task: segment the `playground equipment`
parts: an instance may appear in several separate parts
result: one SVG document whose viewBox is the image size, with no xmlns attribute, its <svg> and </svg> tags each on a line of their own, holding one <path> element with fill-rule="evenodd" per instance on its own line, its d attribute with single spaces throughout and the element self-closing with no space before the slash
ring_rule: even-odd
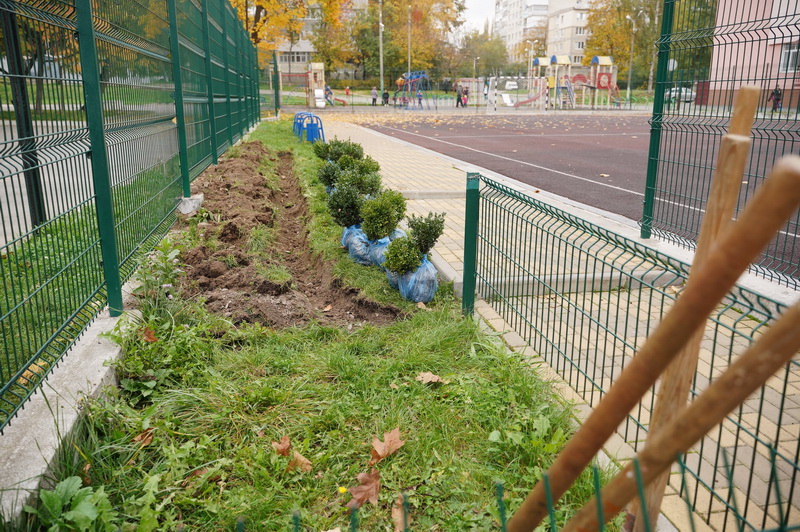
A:
<svg viewBox="0 0 800 532">
<path fill-rule="evenodd" d="M 325 138 L 323 125 L 320 118 L 312 113 L 308 112 L 299 112 L 295 114 L 293 124 L 293 132 L 298 138 L 301 143 L 305 134 L 305 140 L 312 143 L 319 141 L 326 142 Z"/>
<path fill-rule="evenodd" d="M 309 69 L 306 74 L 307 78 L 307 82 L 306 87 L 307 91 L 306 96 L 308 107 L 325 108 L 325 99 L 318 98 L 318 94 L 323 94 L 326 86 L 325 82 L 324 63 L 309 63 Z"/>
<path fill-rule="evenodd" d="M 394 94 L 394 106 L 409 109 L 431 109 L 428 93 L 432 88 L 428 75 L 426 71 L 412 71 L 404 73 L 401 77 L 396 80 L 397 89 Z"/>
<path fill-rule="evenodd" d="M 593 90 L 593 95 L 592 108 L 597 108 L 603 106 L 610 108 L 613 100 L 619 101 L 619 90 L 617 86 L 617 67 L 613 63 L 613 59 L 609 56 L 593 56 L 590 66 L 590 85 Z"/>
</svg>

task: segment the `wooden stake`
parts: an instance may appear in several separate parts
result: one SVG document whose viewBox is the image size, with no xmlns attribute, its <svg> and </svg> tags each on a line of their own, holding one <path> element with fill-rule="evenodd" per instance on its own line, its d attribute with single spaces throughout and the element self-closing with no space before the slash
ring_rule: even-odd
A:
<svg viewBox="0 0 800 532">
<path fill-rule="evenodd" d="M 725 419 L 727 415 L 769 379 L 773 374 L 786 365 L 800 349 L 800 304 L 796 304 L 784 313 L 782 317 L 766 330 L 763 336 L 719 377 L 688 408 L 684 407 L 677 417 L 647 441 L 645 448 L 637 457 L 642 478 L 645 485 L 662 472 L 667 471 L 677 455 L 685 452 L 711 430 Z M 638 490 L 632 461 L 600 492 L 603 509 L 603 516 L 606 521 L 618 513 L 634 496 Z M 599 530 L 597 502 L 593 497 L 562 530 L 562 532 L 586 532 Z"/>
<path fill-rule="evenodd" d="M 800 157 L 792 155 L 784 157 L 777 162 L 768 178 L 745 208 L 737 222 L 728 224 L 720 238 L 713 244 L 708 259 L 689 280 L 681 295 L 667 314 L 617 380 L 557 458 L 549 470 L 552 501 L 557 501 L 575 480 L 618 426 L 695 332 L 703 325 L 716 305 L 728 292 L 738 278 L 800 204 Z M 546 498 L 543 483 L 539 482 L 509 522 L 508 531 L 513 532 L 531 532 L 547 514 Z"/>
<path fill-rule="evenodd" d="M 751 147 L 750 130 L 757 108 L 760 88 L 756 86 L 743 86 L 737 93 L 728 135 L 724 136 L 721 142 L 716 168 L 689 278 L 705 261 L 712 245 L 722 229 L 733 218 L 745 165 Z M 705 327 L 697 330 L 674 360 L 670 364 L 662 376 L 648 431 L 648 438 L 673 420 L 678 411 L 686 404 L 698 361 L 700 345 L 705 331 Z M 660 511 L 660 507 L 669 478 L 668 471 L 649 486 L 645 496 L 648 515 L 656 519 Z M 641 505 L 637 498 L 628 509 L 633 516 L 639 513 Z M 636 519 L 634 527 L 635 532 L 645 532 L 643 519 Z"/>
</svg>

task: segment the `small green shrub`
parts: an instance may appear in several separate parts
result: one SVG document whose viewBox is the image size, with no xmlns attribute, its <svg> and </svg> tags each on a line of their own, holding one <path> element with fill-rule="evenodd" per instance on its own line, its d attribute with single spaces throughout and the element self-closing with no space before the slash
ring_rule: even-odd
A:
<svg viewBox="0 0 800 532">
<path fill-rule="evenodd" d="M 361 208 L 362 228 L 369 240 L 375 240 L 389 236 L 395 229 L 405 213 L 406 204 L 405 199 L 399 192 L 392 190 L 386 190 L 373 199 L 365 201 Z"/>
<path fill-rule="evenodd" d="M 329 143 L 328 159 L 339 162 L 338 161 L 342 156 L 347 155 L 355 159 L 360 159 L 364 157 L 363 147 L 359 144 L 348 140 L 340 140 L 336 138 Z"/>
<path fill-rule="evenodd" d="M 321 141 L 316 141 L 318 142 L 313 143 L 312 148 L 316 156 L 321 159 L 325 160 L 329 158 L 330 145 L 326 143 Z"/>
<path fill-rule="evenodd" d="M 427 217 L 418 217 L 414 215 L 408 218 L 408 224 L 411 238 L 416 242 L 421 253 L 426 254 L 432 249 L 439 237 L 443 234 L 445 214 L 439 214 L 429 213 Z"/>
<path fill-rule="evenodd" d="M 328 161 L 319 168 L 318 173 L 318 179 L 325 185 L 329 187 L 334 187 L 341 173 L 342 173 L 342 169 L 338 163 L 332 161 Z"/>
<path fill-rule="evenodd" d="M 378 173 L 380 170 L 380 164 L 376 160 L 371 157 L 367 155 L 362 159 L 357 159 L 356 165 L 359 170 L 363 173 Z"/>
<path fill-rule="evenodd" d="M 331 215 L 336 223 L 341 226 L 346 227 L 360 223 L 361 221 L 360 209 L 364 200 L 360 191 L 352 185 L 339 182 L 337 187 L 328 198 L 328 207 Z"/>
<path fill-rule="evenodd" d="M 108 532 L 119 530 L 115 522 L 118 514 L 114 511 L 109 499 L 102 485 L 96 491 L 91 487 L 82 487 L 81 477 L 72 476 L 58 483 L 54 490 L 41 490 L 39 494 L 40 503 L 37 508 L 25 505 L 24 510 L 28 513 L 35 515 L 38 519 L 41 530 L 67 531 L 72 530 Z"/>
<path fill-rule="evenodd" d="M 398 274 L 402 275 L 413 271 L 421 265 L 422 255 L 419 250 L 416 242 L 409 238 L 405 237 L 394 239 L 389 245 L 386 252 L 386 260 L 383 265 L 387 269 Z"/>
<path fill-rule="evenodd" d="M 357 169 L 357 162 L 358 160 L 354 158 L 349 155 L 345 154 L 346 155 L 341 156 L 336 163 L 343 171 L 348 171 Z"/>
<path fill-rule="evenodd" d="M 367 195 L 374 196 L 380 193 L 382 184 L 380 175 L 376 173 L 362 174 L 356 169 L 350 170 L 342 171 L 337 181 L 337 186 L 352 186 L 362 194 Z"/>
</svg>

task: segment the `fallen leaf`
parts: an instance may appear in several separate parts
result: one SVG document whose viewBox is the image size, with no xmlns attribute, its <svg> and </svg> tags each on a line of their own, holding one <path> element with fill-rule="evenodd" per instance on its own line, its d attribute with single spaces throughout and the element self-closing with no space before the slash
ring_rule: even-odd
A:
<svg viewBox="0 0 800 532">
<path fill-rule="evenodd" d="M 416 378 L 416 380 L 422 382 L 423 384 L 443 382 L 441 377 L 430 372 L 421 372 Z"/>
<path fill-rule="evenodd" d="M 330 304 L 323 308 L 323 312 L 327 312 L 331 311 L 333 307 Z"/>
<path fill-rule="evenodd" d="M 400 388 L 395 384 L 395 383 L 391 383 L 389 386 L 390 388 L 396 390 Z"/>
<path fill-rule="evenodd" d="M 181 484 L 182 487 L 186 487 L 190 482 L 194 478 L 202 475 L 208 472 L 208 468 L 200 468 L 202 469 L 197 469 L 193 471 L 185 478 Z"/>
<path fill-rule="evenodd" d="M 374 465 L 383 459 L 397 451 L 406 442 L 400 439 L 400 434 L 399 427 L 398 427 L 389 432 L 384 433 L 384 440 L 382 443 L 377 437 L 373 437 L 372 445 L 373 449 L 371 450 L 372 458 L 369 462 L 369 465 Z"/>
<path fill-rule="evenodd" d="M 91 464 L 87 462 L 82 469 L 82 480 L 83 484 L 87 486 L 91 484 L 91 478 L 89 474 L 89 472 L 91 468 Z"/>
<path fill-rule="evenodd" d="M 392 506 L 391 514 L 395 532 L 404 532 L 411 526 L 411 517 L 407 513 L 404 520 L 403 496 L 401 494 Z"/>
<path fill-rule="evenodd" d="M 602 173 L 598 175 L 600 175 L 600 177 L 609 177 L 609 174 Z"/>
<path fill-rule="evenodd" d="M 328 530 L 323 532 L 341 532 L 341 530 L 338 526 L 337 528 Z"/>
<path fill-rule="evenodd" d="M 311 462 L 295 450 L 292 458 L 287 466 L 286 471 L 291 471 L 298 468 L 305 472 L 309 472 L 312 470 L 312 466 Z"/>
<path fill-rule="evenodd" d="M 155 332 L 151 329 L 149 327 L 145 327 L 142 332 L 143 332 L 143 340 L 149 343 L 153 343 L 158 341 L 158 339 L 155 335 Z"/>
<path fill-rule="evenodd" d="M 265 436 L 265 433 L 263 429 L 259 430 L 256 435 L 258 436 L 257 437 L 261 438 Z"/>
<path fill-rule="evenodd" d="M 270 443 L 276 451 L 277 455 L 288 456 L 291 448 L 291 443 L 289 437 L 285 435 L 277 442 L 274 441 Z"/>
<path fill-rule="evenodd" d="M 147 446 L 152 443 L 154 430 L 152 427 L 147 429 L 133 438 L 133 442 L 140 443 L 141 447 Z"/>
<path fill-rule="evenodd" d="M 348 489 L 353 497 L 346 506 L 352 509 L 356 509 L 368 501 L 377 506 L 378 500 L 378 493 L 380 489 L 380 475 L 378 470 L 374 468 L 370 473 L 360 473 L 357 478 L 359 485 Z"/>
<path fill-rule="evenodd" d="M 425 304 L 426 303 L 419 301 L 421 302 L 417 302 L 416 307 L 420 309 L 425 309 L 427 308 Z"/>
</svg>

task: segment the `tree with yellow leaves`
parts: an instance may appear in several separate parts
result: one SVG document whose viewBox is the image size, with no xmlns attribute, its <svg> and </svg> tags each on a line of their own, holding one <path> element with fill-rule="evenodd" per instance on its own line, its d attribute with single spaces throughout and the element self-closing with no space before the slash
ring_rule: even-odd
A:
<svg viewBox="0 0 800 532">
<path fill-rule="evenodd" d="M 243 22 L 252 42 L 264 50 L 274 50 L 281 44 L 295 36 L 299 35 L 303 28 L 308 9 L 304 0 L 231 0 L 231 4 L 237 11 L 239 17 Z"/>
</svg>

